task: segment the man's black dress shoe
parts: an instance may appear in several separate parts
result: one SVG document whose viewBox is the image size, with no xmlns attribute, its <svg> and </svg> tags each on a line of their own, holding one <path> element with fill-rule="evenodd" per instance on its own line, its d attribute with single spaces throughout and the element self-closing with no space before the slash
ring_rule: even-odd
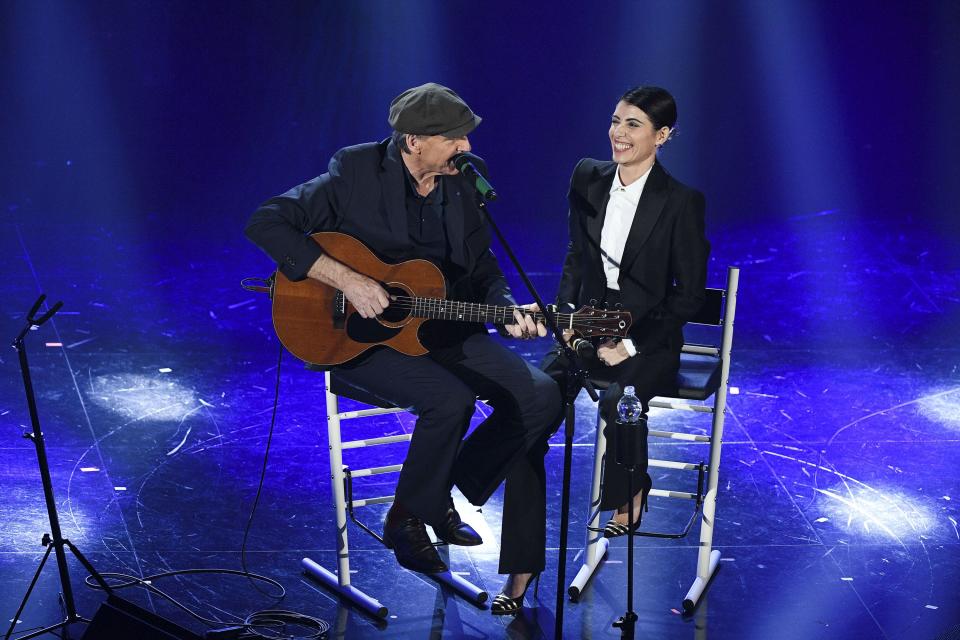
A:
<svg viewBox="0 0 960 640">
<path fill-rule="evenodd" d="M 421 520 L 406 512 L 395 503 L 388 512 L 384 522 L 384 530 L 383 535 L 384 543 L 388 548 L 393 549 L 399 564 L 410 570 L 426 574 L 436 574 L 448 571 L 447 565 L 443 562 L 428 535 L 424 524 Z"/>
<path fill-rule="evenodd" d="M 433 528 L 439 539 L 447 543 L 462 546 L 474 546 L 481 545 L 483 542 L 479 534 L 471 527 L 467 524 L 462 522 L 459 514 L 454 508 L 451 500 L 450 505 L 444 517 L 442 524 Z"/>
</svg>

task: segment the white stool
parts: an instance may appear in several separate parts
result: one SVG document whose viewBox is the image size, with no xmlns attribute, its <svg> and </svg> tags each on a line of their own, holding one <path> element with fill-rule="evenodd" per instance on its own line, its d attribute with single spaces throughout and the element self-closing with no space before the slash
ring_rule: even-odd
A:
<svg viewBox="0 0 960 640">
<path fill-rule="evenodd" d="M 687 433 L 649 430 L 650 437 L 709 444 L 709 464 L 650 459 L 648 467 L 698 471 L 698 493 L 653 488 L 649 496 L 695 500 L 694 511 L 684 531 L 677 533 L 652 533 L 639 531 L 634 535 L 667 538 L 685 537 L 702 508 L 697 573 L 681 604 L 687 613 L 693 610 L 718 566 L 721 552 L 712 549 L 721 450 L 739 274 L 739 268 L 729 267 L 726 289 L 708 289 L 705 305 L 691 323 L 717 327 L 719 331 L 719 345 L 684 345 L 681 357 L 676 396 L 653 398 L 649 407 L 713 414 L 710 436 Z M 577 601 L 608 549 L 609 540 L 603 537 L 599 510 L 606 443 L 604 432 L 605 422 L 598 412 L 598 419 L 584 562 L 567 590 L 571 600 Z M 713 404 L 694 404 L 688 400 L 707 400 L 712 397 Z M 707 492 L 703 492 L 703 473 L 707 474 Z"/>
<path fill-rule="evenodd" d="M 335 511 L 337 540 L 337 572 L 334 574 L 309 558 L 303 558 L 301 562 L 304 571 L 341 596 L 375 617 L 386 618 L 389 610 L 379 601 L 351 584 L 347 520 L 348 513 L 355 523 L 382 543 L 382 538 L 353 517 L 353 509 L 370 505 L 393 502 L 395 496 L 391 495 L 358 500 L 352 499 L 352 480 L 356 478 L 399 472 L 403 464 L 357 469 L 351 469 L 343 464 L 342 451 L 400 442 L 409 441 L 412 435 L 406 434 L 345 441 L 341 440 L 341 425 L 343 421 L 364 417 L 406 412 L 400 408 L 382 406 L 377 400 L 334 379 L 330 371 L 325 371 L 326 410 L 330 456 L 331 484 Z M 481 605 L 489 598 L 487 593 L 462 577 L 449 571 L 428 576 L 453 590 L 475 604 Z M 339 395 L 376 406 L 368 409 L 341 412 L 339 408 Z M 336 385 L 340 394 L 332 391 L 332 385 Z"/>
</svg>

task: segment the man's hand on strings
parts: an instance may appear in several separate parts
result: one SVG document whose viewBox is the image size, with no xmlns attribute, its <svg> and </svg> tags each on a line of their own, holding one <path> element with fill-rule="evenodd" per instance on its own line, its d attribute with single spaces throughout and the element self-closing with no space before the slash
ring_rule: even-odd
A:
<svg viewBox="0 0 960 640">
<path fill-rule="evenodd" d="M 357 310 L 363 318 L 372 318 L 382 313 L 389 305 L 389 298 L 387 293 L 379 283 L 372 279 L 359 273 L 353 272 L 343 283 L 342 290 L 346 298 Z"/>
<path fill-rule="evenodd" d="M 529 339 L 537 337 L 545 337 L 547 334 L 547 328 L 543 322 L 536 322 L 530 313 L 521 313 L 519 309 L 523 309 L 535 313 L 539 311 L 539 307 L 536 303 L 520 306 L 514 312 L 515 323 L 505 325 L 505 329 L 512 337 L 520 339 Z"/>
<path fill-rule="evenodd" d="M 336 288 L 343 292 L 345 298 L 360 314 L 364 318 L 373 318 L 383 312 L 389 305 L 389 298 L 387 293 L 378 282 L 362 274 L 355 271 L 346 265 L 324 254 L 319 256 L 308 272 L 309 277 Z"/>
</svg>

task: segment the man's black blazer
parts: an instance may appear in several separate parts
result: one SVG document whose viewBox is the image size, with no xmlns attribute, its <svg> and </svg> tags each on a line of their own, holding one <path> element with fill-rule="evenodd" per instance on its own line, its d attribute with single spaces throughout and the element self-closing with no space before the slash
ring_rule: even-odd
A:
<svg viewBox="0 0 960 640">
<path fill-rule="evenodd" d="M 399 149 L 388 139 L 378 143 L 366 143 L 341 149 L 331 159 L 326 173 L 265 202 L 251 217 L 245 229 L 247 237 L 260 247 L 278 264 L 281 271 L 292 280 L 302 280 L 323 252 L 307 235 L 318 231 L 339 231 L 357 238 L 388 262 L 412 258 L 405 203 L 405 176 Z M 497 305 L 513 305 L 514 301 L 502 272 L 490 248 L 490 235 L 478 209 L 476 191 L 463 176 L 445 176 L 447 201 L 444 211 L 451 250 L 451 261 L 467 274 L 459 283 L 453 297 L 462 300 Z M 470 157 L 483 173 L 487 170 L 479 157 Z"/>
<path fill-rule="evenodd" d="M 621 303 L 634 316 L 630 335 L 640 353 L 666 348 L 679 351 L 682 344 L 682 326 L 697 313 L 705 298 L 706 269 L 710 246 L 704 231 L 704 198 L 701 193 L 675 180 L 656 161 L 643 189 L 622 256 L 619 279 Z M 606 279 L 602 264 L 600 242 L 609 193 L 616 170 L 616 163 L 583 158 L 574 170 L 568 195 L 570 239 L 558 294 L 558 304 L 569 303 L 576 307 L 606 298 Z"/>
</svg>

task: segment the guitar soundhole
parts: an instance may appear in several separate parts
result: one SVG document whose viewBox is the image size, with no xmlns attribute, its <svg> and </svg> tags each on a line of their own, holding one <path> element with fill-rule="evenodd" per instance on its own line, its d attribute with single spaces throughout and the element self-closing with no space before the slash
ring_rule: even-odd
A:
<svg viewBox="0 0 960 640">
<path fill-rule="evenodd" d="M 364 318 L 354 311 L 349 315 L 346 325 L 346 331 L 351 340 L 364 344 L 381 343 L 389 340 L 404 330 L 402 326 L 397 327 L 387 326 L 383 323 L 395 324 L 403 322 L 410 315 L 409 306 L 405 301 L 391 300 L 390 306 L 377 318 Z M 397 287 L 387 286 L 388 295 L 393 296 L 405 297 L 409 296 L 409 292 Z"/>
<path fill-rule="evenodd" d="M 390 306 L 379 316 L 384 322 L 394 324 L 404 321 L 410 314 L 409 304 L 405 299 L 397 300 L 391 299 Z M 393 286 L 387 286 L 386 289 L 390 297 L 409 298 L 410 294 L 403 289 Z"/>
</svg>

